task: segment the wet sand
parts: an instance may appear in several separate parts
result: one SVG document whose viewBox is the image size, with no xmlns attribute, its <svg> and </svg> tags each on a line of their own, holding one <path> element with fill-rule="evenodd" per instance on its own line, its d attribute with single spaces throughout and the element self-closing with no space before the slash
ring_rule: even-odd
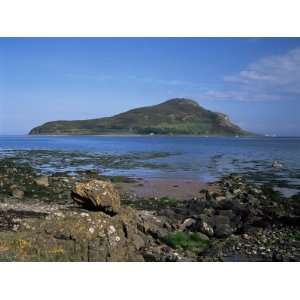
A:
<svg viewBox="0 0 300 300">
<path fill-rule="evenodd" d="M 119 189 L 121 193 L 126 193 L 134 197 L 141 198 L 160 198 L 165 197 L 174 198 L 178 200 L 188 200 L 193 198 L 199 196 L 202 189 L 208 188 L 208 184 L 206 183 L 195 180 L 166 179 L 142 179 L 134 183 L 121 183 L 117 184 L 117 188 Z"/>
</svg>

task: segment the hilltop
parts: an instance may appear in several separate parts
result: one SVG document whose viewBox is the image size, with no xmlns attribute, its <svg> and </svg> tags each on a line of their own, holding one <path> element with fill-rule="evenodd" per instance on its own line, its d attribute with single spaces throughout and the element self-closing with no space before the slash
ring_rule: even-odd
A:
<svg viewBox="0 0 300 300">
<path fill-rule="evenodd" d="M 117 134 L 146 134 L 203 135 L 245 135 L 250 134 L 231 122 L 225 114 L 210 111 L 202 107 L 194 100 L 182 98 L 175 98 L 153 106 L 144 107 L 133 109 L 123 113 L 110 117 L 85 120 L 63 121 L 55 121 L 46 123 L 31 130 L 29 134 L 34 135 L 94 135 Z"/>
</svg>

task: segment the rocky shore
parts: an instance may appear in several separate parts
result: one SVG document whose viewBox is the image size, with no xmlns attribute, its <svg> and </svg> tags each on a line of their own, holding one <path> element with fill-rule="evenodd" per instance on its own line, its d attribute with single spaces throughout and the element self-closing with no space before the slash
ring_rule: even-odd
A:
<svg viewBox="0 0 300 300">
<path fill-rule="evenodd" d="M 51 175 L 40 175 L 28 164 L 14 161 L 11 157 L 0 160 L 0 261 L 224 261 L 300 261 L 300 200 L 299 194 L 287 199 L 267 186 L 259 186 L 249 182 L 242 176 L 230 175 L 204 188 L 199 184 L 199 192 L 191 198 L 180 200 L 171 197 L 151 198 L 134 197 L 117 188 L 119 184 L 131 184 L 133 180 L 121 176 L 109 177 L 101 176 L 97 172 L 83 171 L 74 176 L 63 173 L 55 173 Z"/>
</svg>

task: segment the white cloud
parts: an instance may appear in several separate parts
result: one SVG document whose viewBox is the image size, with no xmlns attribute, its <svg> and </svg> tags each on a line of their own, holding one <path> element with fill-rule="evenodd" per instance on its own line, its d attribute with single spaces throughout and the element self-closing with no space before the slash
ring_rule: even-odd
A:
<svg viewBox="0 0 300 300">
<path fill-rule="evenodd" d="M 242 89 L 240 90 L 209 90 L 205 92 L 202 93 L 201 96 L 203 99 L 212 100 L 227 100 L 248 101 L 252 101 L 271 100 L 279 100 L 283 98 L 279 95 L 274 94 L 270 93 L 257 92 L 248 90 L 244 90 Z"/>
<path fill-rule="evenodd" d="M 282 55 L 266 57 L 252 64 L 237 74 L 224 77 L 224 80 L 227 85 L 227 89 L 220 91 L 209 91 L 203 94 L 206 98 L 215 99 L 250 100 L 264 100 L 295 99 L 300 98 L 300 48 L 296 48 Z M 230 85 L 230 91 L 228 88 Z"/>
</svg>

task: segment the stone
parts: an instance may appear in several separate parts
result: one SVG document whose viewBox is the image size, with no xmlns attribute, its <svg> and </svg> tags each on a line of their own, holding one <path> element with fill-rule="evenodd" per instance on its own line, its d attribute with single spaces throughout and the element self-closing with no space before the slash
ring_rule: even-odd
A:
<svg viewBox="0 0 300 300">
<path fill-rule="evenodd" d="M 241 192 L 241 190 L 239 189 L 234 189 L 233 192 L 234 195 L 240 194 Z"/>
<path fill-rule="evenodd" d="M 200 232 L 201 232 L 210 237 L 213 237 L 214 233 L 213 227 L 208 224 L 208 223 L 203 220 L 200 220 L 198 227 Z"/>
<path fill-rule="evenodd" d="M 205 234 L 201 232 L 197 232 L 197 236 L 202 240 L 205 241 L 209 241 L 210 240 L 208 236 Z"/>
<path fill-rule="evenodd" d="M 89 217 L 89 214 L 87 213 L 80 213 L 80 216 L 83 217 Z"/>
<path fill-rule="evenodd" d="M 218 238 L 224 238 L 230 236 L 233 232 L 233 231 L 232 227 L 228 224 L 221 224 L 217 225 L 214 232 L 215 232 L 215 236 Z"/>
<path fill-rule="evenodd" d="M 224 216 L 225 216 L 231 219 L 235 217 L 235 213 L 232 211 L 234 210 L 228 209 L 224 210 L 218 210 L 219 215 Z"/>
<path fill-rule="evenodd" d="M 226 216 L 219 215 L 214 217 L 214 222 L 215 226 L 214 231 L 214 235 L 218 238 L 224 238 L 229 236 L 233 233 L 233 229 L 230 224 L 230 219 Z"/>
<path fill-rule="evenodd" d="M 120 195 L 114 187 L 111 182 L 98 180 L 93 180 L 86 183 L 77 183 L 73 189 L 71 195 L 74 201 L 86 207 L 98 210 L 103 210 L 104 212 L 111 213 L 115 214 L 119 212 L 121 205 Z"/>
<path fill-rule="evenodd" d="M 204 215 L 209 216 L 213 216 L 215 212 L 216 211 L 212 208 L 205 208 L 203 211 L 203 212 L 202 216 L 206 216 Z"/>
<path fill-rule="evenodd" d="M 167 228 L 163 228 L 163 222 L 155 216 L 154 216 L 150 213 L 145 211 L 141 211 L 138 215 L 138 221 L 137 228 L 142 232 L 146 234 L 150 234 L 153 238 L 158 239 L 163 239 L 167 236 L 168 232 Z"/>
<path fill-rule="evenodd" d="M 261 194 L 262 192 L 262 191 L 256 188 L 252 188 L 252 193 L 257 194 Z"/>
<path fill-rule="evenodd" d="M 275 169 L 282 169 L 283 168 L 283 164 L 282 164 L 275 160 L 272 164 L 272 168 Z"/>
<path fill-rule="evenodd" d="M 37 185 L 43 187 L 48 187 L 49 185 L 49 180 L 48 176 L 40 176 L 38 177 L 34 180 Z"/>
<path fill-rule="evenodd" d="M 211 200 L 214 199 L 214 192 L 213 192 L 206 190 L 205 196 L 207 200 Z"/>
<path fill-rule="evenodd" d="M 216 199 L 218 202 L 221 201 L 226 200 L 226 197 L 224 196 L 217 196 Z"/>
<path fill-rule="evenodd" d="M 254 206 L 252 205 L 256 205 L 260 202 L 259 201 L 257 198 L 250 194 L 248 194 L 246 200 L 247 198 L 247 202 L 251 205 Z"/>
<path fill-rule="evenodd" d="M 18 199 L 22 199 L 24 196 L 24 191 L 18 189 L 14 189 L 12 192 L 12 196 Z"/>
<path fill-rule="evenodd" d="M 234 197 L 234 195 L 228 191 L 226 191 L 225 194 L 226 200 L 231 201 Z"/>
<path fill-rule="evenodd" d="M 138 234 L 134 234 L 132 240 L 133 244 L 137 250 L 138 250 L 145 246 L 145 242 L 143 238 L 139 235 Z"/>
<path fill-rule="evenodd" d="M 247 234 L 243 234 L 242 237 L 247 240 L 249 239 L 249 235 Z"/>
<path fill-rule="evenodd" d="M 186 219 L 179 227 L 179 230 L 185 231 L 186 230 L 192 226 L 196 223 L 195 219 L 191 218 Z"/>
</svg>

